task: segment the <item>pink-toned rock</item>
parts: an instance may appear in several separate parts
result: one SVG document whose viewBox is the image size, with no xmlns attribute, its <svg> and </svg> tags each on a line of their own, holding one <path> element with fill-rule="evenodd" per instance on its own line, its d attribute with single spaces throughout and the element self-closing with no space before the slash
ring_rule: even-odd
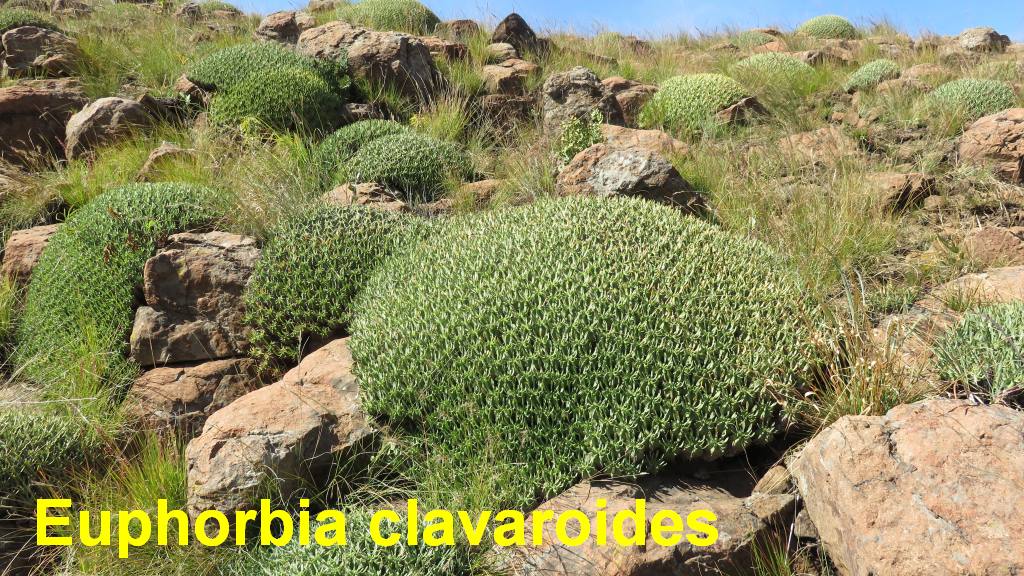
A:
<svg viewBox="0 0 1024 576">
<path fill-rule="evenodd" d="M 316 21 L 309 13 L 301 11 L 278 11 L 270 14 L 263 18 L 254 32 L 255 37 L 260 40 L 273 41 L 290 44 L 295 44 L 303 32 L 316 26 Z"/>
<path fill-rule="evenodd" d="M 964 240 L 964 250 L 977 261 L 986 266 L 1015 266 L 1024 265 L 1024 227 L 1003 228 L 987 226 L 972 231 Z"/>
<path fill-rule="evenodd" d="M 144 367 L 169 365 L 242 356 L 248 351 L 248 328 L 244 322 L 243 292 L 260 253 L 253 238 L 220 232 L 202 234 L 186 233 L 171 236 L 166 247 L 145 263 L 143 285 L 146 304 L 137 310 L 130 341 L 131 358 Z"/>
<path fill-rule="evenodd" d="M 632 126 L 636 124 L 639 113 L 644 106 L 658 90 L 657 85 L 644 84 L 617 76 L 604 79 L 602 83 L 615 97 L 622 111 L 626 125 Z"/>
<path fill-rule="evenodd" d="M 483 67 L 482 74 L 487 92 L 491 94 L 518 95 L 525 95 L 527 79 L 538 70 L 538 65 L 519 59 L 507 59 L 498 64 L 487 65 Z"/>
<path fill-rule="evenodd" d="M 78 51 L 77 42 L 64 34 L 50 29 L 31 26 L 25 26 L 5 31 L 2 36 L 3 56 L 8 73 L 12 75 L 31 75 L 66 76 L 74 72 Z"/>
<path fill-rule="evenodd" d="M 469 19 L 460 19 L 446 22 L 441 25 L 441 29 L 447 32 L 453 38 L 460 41 L 465 41 L 471 39 L 480 33 L 480 27 L 478 23 Z"/>
<path fill-rule="evenodd" d="M 382 32 L 356 27 L 340 20 L 307 30 L 300 35 L 297 44 L 297 52 L 311 57 L 335 60 L 347 56 L 351 71 L 357 76 L 376 84 L 392 86 L 408 97 L 427 100 L 437 87 L 439 75 L 428 46 L 419 38 L 396 32 Z"/>
<path fill-rule="evenodd" d="M 208 416 L 239 398 L 263 385 L 254 359 L 227 359 L 213 361 L 191 366 L 157 368 L 146 372 L 135 381 L 129 391 L 124 403 L 129 413 L 147 429 L 172 433 L 181 438 L 190 439 L 200 434 Z"/>
<path fill-rule="evenodd" d="M 66 125 L 65 153 L 68 158 L 76 158 L 93 148 L 114 142 L 146 129 L 155 122 L 143 105 L 136 101 L 118 97 L 105 97 L 92 102 L 71 117 Z"/>
<path fill-rule="evenodd" d="M 274 482 L 278 492 L 288 499 L 303 482 L 319 483 L 337 458 L 355 458 L 365 453 L 374 434 L 360 405 L 358 384 L 353 372 L 353 363 L 347 339 L 334 340 L 308 356 L 280 381 L 249 393 L 216 412 L 207 419 L 202 434 L 190 442 L 186 451 L 188 470 L 188 510 L 193 516 L 204 510 L 216 509 L 225 512 L 249 508 L 257 491 Z"/>
<path fill-rule="evenodd" d="M 871 175 L 868 183 L 873 189 L 877 190 L 880 203 L 889 211 L 898 211 L 918 206 L 927 197 L 937 193 L 936 179 L 926 174 L 918 173 L 885 172 Z"/>
<path fill-rule="evenodd" d="M 174 88 L 175 92 L 187 98 L 193 102 L 202 104 L 205 106 L 209 104 L 210 99 L 210 95 L 208 91 L 188 79 L 187 75 L 184 74 L 175 81 Z"/>
<path fill-rule="evenodd" d="M 859 154 L 859 150 L 855 141 L 844 133 L 841 129 L 834 126 L 827 126 L 816 130 L 796 134 L 781 138 L 777 143 L 777 148 L 793 155 L 799 160 L 812 163 L 831 165 L 846 157 Z"/>
<path fill-rule="evenodd" d="M 789 466 L 828 556 L 844 576 L 948 574 L 1011 574 L 1024 572 L 1024 515 L 1020 514 L 1024 501 L 1024 414 L 1003 406 L 973 405 L 967 401 L 937 399 L 891 409 L 884 417 L 846 416 L 810 440 Z"/>
<path fill-rule="evenodd" d="M 1024 183 L 1024 108 L 1012 108 L 982 118 L 974 122 L 962 135 L 959 146 L 959 155 L 962 161 L 977 164 L 992 164 L 998 177 L 1013 183 Z"/>
<path fill-rule="evenodd" d="M 753 52 L 757 53 L 770 52 L 789 52 L 789 46 L 783 39 L 779 38 L 754 48 Z"/>
<path fill-rule="evenodd" d="M 356 183 L 354 184 L 344 184 L 336 187 L 325 194 L 324 199 L 325 203 L 341 206 L 359 205 L 372 207 L 384 210 L 398 212 L 410 212 L 409 206 L 384 186 L 376 183 Z"/>
<path fill-rule="evenodd" d="M 59 225 L 46 225 L 12 232 L 4 248 L 2 268 L 0 268 L 0 276 L 18 286 L 27 286 L 31 277 L 32 272 L 37 264 L 40 257 Z"/>
<path fill-rule="evenodd" d="M 419 40 L 426 45 L 429 51 L 434 58 L 452 62 L 466 59 L 470 53 L 467 45 L 463 43 L 448 40 L 434 36 L 420 36 Z"/>
<path fill-rule="evenodd" d="M 767 109 L 753 96 L 743 98 L 737 102 L 716 113 L 716 116 L 723 122 L 730 124 L 737 124 L 746 122 L 754 117 L 767 114 Z"/>
<path fill-rule="evenodd" d="M 1009 39 L 1006 35 L 1002 35 L 992 28 L 988 27 L 977 27 L 967 29 L 961 32 L 957 39 L 961 48 L 976 52 L 1005 52 L 1010 43 Z"/>
<path fill-rule="evenodd" d="M 52 155 L 63 156 L 63 143 L 66 125 L 70 117 L 86 103 L 81 84 L 77 79 L 23 81 L 15 85 L 0 89 L 0 158 L 19 166 L 31 167 L 38 158 Z"/>
<path fill-rule="evenodd" d="M 990 269 L 984 272 L 966 275 L 935 288 L 928 296 L 916 303 L 918 307 L 935 311 L 944 312 L 952 308 L 955 312 L 966 306 L 1024 301 L 1024 265 Z"/>
<path fill-rule="evenodd" d="M 930 80 L 950 73 L 945 67 L 937 64 L 925 63 L 915 65 L 902 72 L 901 77 L 906 78 L 922 80 Z"/>
<path fill-rule="evenodd" d="M 642 130 L 607 124 L 602 124 L 600 128 L 606 144 L 618 148 L 636 148 L 667 156 L 686 156 L 689 152 L 688 145 L 676 139 L 664 131 L 654 129 L 650 130 Z"/>
</svg>

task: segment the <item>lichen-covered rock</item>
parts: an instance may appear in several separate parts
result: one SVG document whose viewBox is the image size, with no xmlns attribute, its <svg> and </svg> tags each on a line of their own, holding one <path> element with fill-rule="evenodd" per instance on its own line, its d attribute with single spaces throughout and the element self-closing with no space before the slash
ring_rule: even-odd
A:
<svg viewBox="0 0 1024 576">
<path fill-rule="evenodd" d="M 540 68 L 535 64 L 514 58 L 505 60 L 497 64 L 485 65 L 482 71 L 482 75 L 487 92 L 491 94 L 518 95 L 525 95 L 527 82 L 530 75 L 536 72 Z"/>
<path fill-rule="evenodd" d="M 15 231 L 11 234 L 4 246 L 2 268 L 0 268 L 0 276 L 17 286 L 23 287 L 28 285 L 33 270 L 50 239 L 57 230 L 60 225 L 46 225 Z"/>
<path fill-rule="evenodd" d="M 185 453 L 188 469 L 188 510 L 193 516 L 205 510 L 218 510 L 226 513 L 251 507 L 258 490 L 265 489 L 268 482 L 287 500 L 305 482 L 322 483 L 324 474 L 338 458 L 356 458 L 366 453 L 373 432 L 361 407 L 359 385 L 353 373 L 353 363 L 346 338 L 331 342 L 308 356 L 278 382 L 249 393 L 214 413 L 207 420 L 202 433 L 190 442 Z"/>
<path fill-rule="evenodd" d="M 961 161 L 978 164 L 993 164 L 997 175 L 1001 178 L 1013 183 L 1024 183 L 1024 108 L 1011 108 L 979 119 L 967 128 L 961 138 L 958 151 Z"/>
<path fill-rule="evenodd" d="M 492 43 L 487 46 L 487 53 L 488 61 L 494 63 L 500 63 L 512 59 L 519 59 L 519 54 L 515 47 L 510 44 L 502 42 L 503 43 Z"/>
<path fill-rule="evenodd" d="M 620 148 L 606 144 L 596 144 L 577 154 L 560 172 L 557 179 L 557 188 L 560 195 L 590 195 L 602 197 L 615 196 L 635 196 L 696 212 L 703 203 L 701 197 L 667 160 L 658 153 L 638 148 Z"/>
<path fill-rule="evenodd" d="M 624 124 L 623 113 L 614 95 L 606 88 L 592 71 L 582 66 L 578 66 L 566 72 L 551 75 L 545 82 L 543 88 L 543 127 L 546 134 L 558 135 L 566 123 L 571 119 L 589 119 L 592 111 L 600 111 L 605 123 L 620 125 Z"/>
<path fill-rule="evenodd" d="M 4 63 L 9 74 L 16 75 L 68 76 L 74 72 L 78 55 L 78 46 L 76 41 L 60 32 L 46 28 L 31 26 L 24 26 L 3 32 L 1 40 L 3 48 Z"/>
<path fill-rule="evenodd" d="M 959 46 L 967 50 L 978 52 L 1005 52 L 1010 43 L 1010 39 L 1005 35 L 1000 34 L 992 28 L 988 27 L 975 27 L 966 29 L 960 33 L 957 39 Z"/>
<path fill-rule="evenodd" d="M 829 557 L 843 575 L 998 574 L 1024 571 L 1024 517 L 1017 512 L 1024 506 L 1024 442 L 1024 414 L 1001 406 L 976 405 L 966 401 L 937 399 L 894 408 L 884 416 L 846 416 L 811 439 L 788 466 L 804 499 L 805 505 Z"/>
<path fill-rule="evenodd" d="M 93 148 L 111 143 L 145 130 L 153 124 L 154 120 L 145 107 L 136 101 L 118 97 L 106 97 L 92 102 L 70 118 L 66 126 L 65 153 L 68 158 L 77 158 Z"/>
<path fill-rule="evenodd" d="M 291 44 L 295 44 L 302 32 L 316 26 L 316 20 L 309 14 L 302 11 L 278 11 L 270 14 L 263 18 L 254 32 L 255 37 L 260 40 L 273 41 Z"/>
</svg>

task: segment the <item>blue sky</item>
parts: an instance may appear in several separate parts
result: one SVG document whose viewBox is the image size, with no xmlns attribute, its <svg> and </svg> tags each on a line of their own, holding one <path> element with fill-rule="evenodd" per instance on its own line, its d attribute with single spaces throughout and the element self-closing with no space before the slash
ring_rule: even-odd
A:
<svg viewBox="0 0 1024 576">
<path fill-rule="evenodd" d="M 914 36 L 925 30 L 943 34 L 955 34 L 964 28 L 984 25 L 993 27 L 1017 41 L 1024 41 L 1024 0 L 740 0 L 426 0 L 426 4 L 443 19 L 468 18 L 496 22 L 512 11 L 519 12 L 535 29 L 554 28 L 570 28 L 582 33 L 603 29 L 652 36 L 681 31 L 712 31 L 726 27 L 740 28 L 769 25 L 791 27 L 810 17 L 826 13 L 840 14 L 859 24 L 886 18 Z M 306 0 L 240 0 L 235 3 L 248 10 L 263 13 L 304 6 Z"/>
</svg>

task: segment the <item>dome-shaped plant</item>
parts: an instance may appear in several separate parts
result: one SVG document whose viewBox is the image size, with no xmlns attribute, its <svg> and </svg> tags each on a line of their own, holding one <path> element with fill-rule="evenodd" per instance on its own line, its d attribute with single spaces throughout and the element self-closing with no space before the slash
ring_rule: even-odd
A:
<svg viewBox="0 0 1024 576">
<path fill-rule="evenodd" d="M 337 11 L 338 19 L 357 25 L 384 31 L 400 31 L 415 34 L 432 34 L 440 20 L 431 10 L 416 0 L 362 0 L 358 2 L 340 7 Z"/>
<path fill-rule="evenodd" d="M 929 100 L 931 104 L 942 109 L 959 111 L 972 120 L 993 113 L 1013 107 L 1017 101 L 1012 88 L 1004 82 L 994 80 L 971 78 L 962 78 L 945 83 L 940 86 L 929 95 Z"/>
<path fill-rule="evenodd" d="M 371 119 L 357 122 L 343 127 L 328 135 L 320 144 L 317 151 L 317 155 L 324 171 L 330 181 L 342 166 L 349 161 L 364 144 L 379 138 L 409 131 L 408 127 L 392 120 L 378 119 Z"/>
<path fill-rule="evenodd" d="M 457 467 L 485 451 L 514 476 L 499 483 L 504 498 L 520 506 L 564 489 L 574 481 L 596 473 L 627 474 L 658 470 L 677 457 L 722 455 L 771 438 L 775 434 L 776 395 L 809 373 L 811 313 L 801 294 L 801 286 L 784 262 L 760 242 L 735 236 L 664 206 L 642 200 L 572 197 L 463 217 L 447 223 L 410 250 L 386 262 L 356 300 L 352 347 L 366 410 L 393 424 L 427 434 L 425 445 L 443 451 Z"/>
<path fill-rule="evenodd" d="M 735 35 L 732 39 L 732 43 L 742 49 L 749 49 L 761 46 L 777 40 L 775 36 L 759 30 L 745 30 Z"/>
<path fill-rule="evenodd" d="M 344 103 L 343 97 L 326 81 L 313 70 L 306 68 L 283 68 L 252 75 L 230 89 L 214 96 L 209 109 L 210 119 L 219 124 L 236 126 L 252 120 L 276 130 L 284 130 L 296 127 L 319 128 L 336 125 Z"/>
<path fill-rule="evenodd" d="M 845 18 L 835 15 L 822 15 L 806 21 L 798 27 L 797 32 L 820 39 L 856 39 L 859 35 L 855 27 Z"/>
<path fill-rule="evenodd" d="M 791 81 L 814 74 L 814 69 L 809 64 L 791 55 L 772 52 L 767 52 L 753 55 L 737 62 L 733 68 L 733 72 L 739 75 L 755 75 L 770 80 Z"/>
<path fill-rule="evenodd" d="M 965 386 L 971 392 L 983 394 L 996 402 L 1008 392 L 1024 390 L 1024 303 L 1016 302 L 987 306 L 970 312 L 952 329 L 941 338 L 936 346 L 940 374 L 945 380 Z"/>
<path fill-rule="evenodd" d="M 70 215 L 48 243 L 31 278 L 24 311 L 17 333 L 16 362 L 24 375 L 42 384 L 57 387 L 84 374 L 104 379 L 114 385 L 124 385 L 134 375 L 135 369 L 126 359 L 127 339 L 132 327 L 137 286 L 141 285 L 144 263 L 154 252 L 158 239 L 172 233 L 208 224 L 216 213 L 209 207 L 213 193 L 201 187 L 177 183 L 130 184 L 107 191 Z"/>
<path fill-rule="evenodd" d="M 344 174 L 337 179 L 355 182 L 374 182 L 392 187 L 402 192 L 407 201 L 431 201 L 444 191 L 453 180 L 463 180 L 471 177 L 473 170 L 471 161 L 466 151 L 458 144 L 415 133 L 407 132 L 377 138 L 363 145 L 344 168 Z"/>
<path fill-rule="evenodd" d="M 679 131 L 691 133 L 699 132 L 717 113 L 749 95 L 743 87 L 734 80 L 721 74 L 703 73 L 671 77 L 667 79 L 641 112 L 641 122 L 646 126 L 662 125 Z"/>
<path fill-rule="evenodd" d="M 274 71 L 285 69 L 305 68 L 313 70 L 329 83 L 336 92 L 346 91 L 350 83 L 347 74 L 347 62 L 316 59 L 302 55 L 273 41 L 233 46 L 216 51 L 194 63 L 186 73 L 187 78 L 204 89 L 219 92 L 229 91 L 253 75 L 259 77 Z"/>
<path fill-rule="evenodd" d="M 417 218 L 388 211 L 355 206 L 345 207 L 325 205 L 291 219 L 269 231 L 270 237 L 262 252 L 245 293 L 246 321 L 253 329 L 250 338 L 252 355 L 267 363 L 279 360 L 298 360 L 306 343 L 311 339 L 324 338 L 345 328 L 351 318 L 350 304 L 373 272 L 395 250 L 413 241 L 411 236 L 422 229 Z"/>
<path fill-rule="evenodd" d="M 844 90 L 848 92 L 853 92 L 872 88 L 884 81 L 898 78 L 901 74 L 901 69 L 897 63 L 889 59 L 878 59 L 864 65 L 850 75 L 844 85 Z"/>
<path fill-rule="evenodd" d="M 57 411 L 38 411 L 22 406 L 0 408 L 0 500 L 7 514 L 16 506 L 28 506 L 35 497 L 46 497 L 47 491 L 36 485 L 37 481 L 46 476 L 60 476 L 71 466 L 84 463 L 99 443 L 98 437 L 83 425 L 82 421 Z"/>
<path fill-rule="evenodd" d="M 54 30 L 60 30 L 54 21 L 38 13 L 30 10 L 19 8 L 0 8 L 0 34 L 19 27 L 30 26 Z M 0 47 L 0 52 L 2 52 L 2 47 Z"/>
</svg>

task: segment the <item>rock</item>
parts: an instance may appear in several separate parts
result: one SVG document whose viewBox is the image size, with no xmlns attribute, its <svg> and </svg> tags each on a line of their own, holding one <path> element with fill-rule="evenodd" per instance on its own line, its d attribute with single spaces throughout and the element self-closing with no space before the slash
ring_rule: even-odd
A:
<svg viewBox="0 0 1024 576">
<path fill-rule="evenodd" d="M 151 151 L 145 162 L 137 174 L 136 179 L 140 181 L 145 181 L 150 178 L 153 174 L 159 171 L 159 166 L 163 161 L 174 158 L 186 158 L 195 156 L 195 150 L 182 148 L 172 143 L 167 142 L 163 142 L 160 146 Z"/>
<path fill-rule="evenodd" d="M 969 51 L 982 52 L 1005 52 L 1007 47 L 1011 44 L 1008 37 L 999 33 L 992 28 L 988 27 L 976 27 L 963 30 L 957 38 L 960 47 Z"/>
<path fill-rule="evenodd" d="M 791 475 L 785 466 L 777 465 L 769 469 L 753 488 L 753 493 L 772 494 L 785 494 L 790 491 L 792 478 Z"/>
<path fill-rule="evenodd" d="M 604 123 L 601 127 L 601 133 L 608 145 L 617 148 L 637 148 L 665 156 L 686 156 L 689 152 L 689 146 L 663 131 L 654 129 L 650 130 L 633 129 Z"/>
<path fill-rule="evenodd" d="M 987 226 L 972 231 L 966 238 L 964 242 L 964 248 L 966 253 L 986 267 L 997 266 L 1017 266 L 1024 265 L 1024 227 L 1002 228 Z"/>
<path fill-rule="evenodd" d="M 515 47 L 507 43 L 491 43 L 486 49 L 489 62 L 496 63 L 500 63 L 512 59 L 519 59 L 519 54 Z"/>
<path fill-rule="evenodd" d="M 176 80 L 174 87 L 174 91 L 193 102 L 200 103 L 204 106 L 208 106 L 210 99 L 210 94 L 204 89 L 194 83 L 184 74 Z"/>
<path fill-rule="evenodd" d="M 614 95 L 622 111 L 625 125 L 636 126 L 638 115 L 643 107 L 658 90 L 658 86 L 641 83 L 616 76 L 607 78 L 601 84 Z"/>
<path fill-rule="evenodd" d="M 482 114 L 496 127 L 502 130 L 510 130 L 515 126 L 530 120 L 535 112 L 536 104 L 535 98 L 531 96 L 514 96 L 502 94 L 489 94 L 481 97 L 480 104 Z"/>
<path fill-rule="evenodd" d="M 176 436 L 188 440 L 199 434 L 209 416 L 239 398 L 263 385 L 254 359 L 225 359 L 189 366 L 155 368 L 146 372 L 133 383 L 125 400 L 128 413 L 146 429 L 172 433 Z"/>
<path fill-rule="evenodd" d="M 842 65 L 851 63 L 852 57 L 845 51 L 824 47 L 821 49 L 800 51 L 794 52 L 783 52 L 813 66 L 821 65 L 826 63 L 838 65 Z"/>
<path fill-rule="evenodd" d="M 475 207 L 483 207 L 487 206 L 505 184 L 504 180 L 492 179 L 486 179 L 478 181 L 464 184 L 459 190 L 457 195 L 461 198 L 466 198 L 470 199 Z"/>
<path fill-rule="evenodd" d="M 3 261 L 0 270 L 0 276 L 17 286 L 24 287 L 28 285 L 32 273 L 42 253 L 50 239 L 57 230 L 60 225 L 48 225 L 13 231 L 3 249 Z"/>
<path fill-rule="evenodd" d="M 782 525 L 794 517 L 792 515 L 797 501 L 795 495 L 787 493 L 777 494 L 771 494 L 754 492 L 747 498 L 745 504 L 756 517 L 765 523 L 771 525 Z"/>
<path fill-rule="evenodd" d="M 9 75 L 25 75 L 68 76 L 74 72 L 78 53 L 77 42 L 62 33 L 53 30 L 31 26 L 24 26 L 3 32 L 2 39 L 4 61 Z"/>
<path fill-rule="evenodd" d="M 794 521 L 793 535 L 800 539 L 808 539 L 819 540 L 819 535 L 817 530 L 806 509 L 801 509 L 797 514 Z"/>
<path fill-rule="evenodd" d="M 326 193 L 323 200 L 327 203 L 341 206 L 358 205 L 364 205 L 389 211 L 406 212 L 410 210 L 409 206 L 384 186 L 376 183 L 358 183 L 354 184 L 343 184 Z"/>
<path fill-rule="evenodd" d="M 551 75 L 545 82 L 543 88 L 543 127 L 546 134 L 557 135 L 561 133 L 562 126 L 572 118 L 589 119 L 591 112 L 596 109 L 601 112 L 607 124 L 624 125 L 623 113 L 614 95 L 605 87 L 591 70 L 578 66 L 566 72 Z"/>
<path fill-rule="evenodd" d="M 928 80 L 943 76 L 949 73 L 947 69 L 940 65 L 929 63 L 915 65 L 903 71 L 900 78 L 905 78 L 921 80 Z"/>
<path fill-rule="evenodd" d="M 521 54 L 542 52 L 546 50 L 548 46 L 546 41 L 537 37 L 533 30 L 519 14 L 511 13 L 496 26 L 491 38 L 491 43 L 506 43 L 512 45 Z"/>
<path fill-rule="evenodd" d="M 920 206 L 923 199 L 937 193 L 936 178 L 922 173 L 909 173 L 886 172 L 870 175 L 868 184 L 879 192 L 879 199 L 886 210 L 893 212 Z"/>
<path fill-rule="evenodd" d="M 961 161 L 976 164 L 994 164 L 995 173 L 1001 178 L 1015 184 L 1024 184 L 1024 108 L 1012 108 L 981 118 L 970 125 L 961 137 L 958 152 Z"/>
<path fill-rule="evenodd" d="M 255 239 L 222 232 L 184 233 L 171 236 L 166 247 L 147 261 L 144 270 L 144 292 L 146 305 L 137 310 L 130 341 L 131 356 L 140 366 L 147 367 L 221 359 L 244 355 L 248 350 L 248 327 L 243 323 L 244 309 L 242 294 L 259 254 Z"/>
<path fill-rule="evenodd" d="M 341 0 L 310 0 L 307 6 L 307 10 L 311 12 L 318 13 L 336 10 L 339 7 L 348 3 Z"/>
<path fill-rule="evenodd" d="M 190 0 L 180 5 L 173 15 L 177 18 L 192 23 L 205 19 L 226 19 L 237 18 L 242 15 L 242 11 L 230 6 L 218 7 L 212 10 L 201 2 Z"/>
<path fill-rule="evenodd" d="M 935 399 L 893 408 L 884 417 L 845 416 L 810 440 L 789 466 L 826 551 L 841 574 L 855 576 L 882 574 L 889 576 L 932 574 L 1012 574 L 1024 571 L 1024 515 L 1020 514 L 1024 501 L 1024 414 L 1003 406 L 974 405 L 967 401 Z"/>
<path fill-rule="evenodd" d="M 258 40 L 273 41 L 290 44 L 295 44 L 302 33 L 316 26 L 316 21 L 309 13 L 301 11 L 278 11 L 270 14 L 263 18 L 255 30 L 254 35 Z"/>
<path fill-rule="evenodd" d="M 901 95 L 906 94 L 923 93 L 932 90 L 932 86 L 915 78 L 902 78 L 902 77 L 883 81 L 875 87 L 875 91 L 879 94 Z"/>
<path fill-rule="evenodd" d="M 836 163 L 847 156 L 858 154 L 859 150 L 856 143 L 840 129 L 834 126 L 827 126 L 816 130 L 795 134 L 781 138 L 777 143 L 777 147 L 793 155 L 799 160 L 809 163 L 830 165 Z"/>
<path fill-rule="evenodd" d="M 755 97 L 745 97 L 715 114 L 723 122 L 729 124 L 736 124 L 745 122 L 755 116 L 767 114 L 767 109 L 765 109 Z"/>
<path fill-rule="evenodd" d="M 92 6 L 81 0 L 53 0 L 50 9 L 51 14 L 58 16 L 73 17 L 80 17 L 85 16 L 93 12 Z"/>
<path fill-rule="evenodd" d="M 344 103 L 340 116 L 342 120 L 342 124 L 348 124 L 370 119 L 383 119 L 388 118 L 388 114 L 384 108 L 382 103 Z"/>
<path fill-rule="evenodd" d="M 788 44 L 780 37 L 765 44 L 754 47 L 752 51 L 756 53 L 775 52 L 786 52 L 790 51 Z"/>
<path fill-rule="evenodd" d="M 136 101 L 117 97 L 105 97 L 92 102 L 71 117 L 66 126 L 65 153 L 68 158 L 77 158 L 93 148 L 114 142 L 129 136 L 153 124 L 153 119 L 144 107 Z"/>
<path fill-rule="evenodd" d="M 936 312 L 945 312 L 949 310 L 960 311 L 969 305 L 1002 303 L 1024 301 L 1024 265 L 990 269 L 980 273 L 968 274 L 935 288 L 927 297 L 916 303 L 917 307 Z"/>
<path fill-rule="evenodd" d="M 510 59 L 497 64 L 484 66 L 482 72 L 485 88 L 490 94 L 522 95 L 526 94 L 526 83 L 529 76 L 538 70 L 538 66 L 532 63 L 517 59 Z"/>
<path fill-rule="evenodd" d="M 211 415 L 206 422 L 202 434 L 190 442 L 186 451 L 188 471 L 188 510 L 193 516 L 202 511 L 214 509 L 224 512 L 248 508 L 256 491 L 273 481 L 284 498 L 288 499 L 304 480 L 316 483 L 337 458 L 354 458 L 365 453 L 374 434 L 361 408 L 358 383 L 353 373 L 353 363 L 346 338 L 331 342 L 308 356 L 278 382 L 249 393 Z"/>
<path fill-rule="evenodd" d="M 40 156 L 55 155 L 63 156 L 63 142 L 67 120 L 86 103 L 81 84 L 75 79 L 23 81 L 13 86 L 0 89 L 0 158 L 19 166 L 31 167 Z"/>
<path fill-rule="evenodd" d="M 695 211 L 703 204 L 703 200 L 683 178 L 673 166 L 659 154 L 639 148 L 618 148 L 604 144 L 597 144 L 579 153 L 562 169 L 557 178 L 556 187 L 560 195 L 627 196 L 637 196 L 658 202 Z"/>
<path fill-rule="evenodd" d="M 628 35 L 621 38 L 634 55 L 644 57 L 652 55 L 654 52 L 653 44 L 634 35 Z"/>
<path fill-rule="evenodd" d="M 304 31 L 298 39 L 297 50 L 301 53 L 312 57 L 335 60 L 347 53 L 349 67 L 355 75 L 378 85 L 390 85 L 406 96 L 427 101 L 436 88 L 439 76 L 428 46 L 416 37 L 395 32 L 381 32 L 352 26 L 344 22 L 336 21 Z"/>
<path fill-rule="evenodd" d="M 578 575 L 633 576 L 659 575 L 692 576 L 715 574 L 732 574 L 750 567 L 752 543 L 773 534 L 772 527 L 751 511 L 748 500 L 732 495 L 749 491 L 749 485 L 737 486 L 743 481 L 716 477 L 707 482 L 695 481 L 664 474 L 644 478 L 635 483 L 608 481 L 584 481 L 541 505 L 538 510 L 553 510 L 556 514 L 569 510 L 582 510 L 591 520 L 593 534 L 599 498 L 606 501 L 607 534 L 612 534 L 611 523 L 618 512 L 633 509 L 636 499 L 646 498 L 647 523 L 660 510 L 672 510 L 684 517 L 692 510 L 711 510 L 719 518 L 713 523 L 719 532 L 719 539 L 709 547 L 694 547 L 685 538 L 676 546 L 659 546 L 648 538 L 647 546 L 620 546 L 610 537 L 607 546 L 596 546 L 590 538 L 582 546 L 568 547 L 555 538 L 553 521 L 544 524 L 543 545 L 495 549 L 495 555 L 509 572 L 518 576 L 574 576 Z M 527 524 L 526 543 L 532 543 L 532 526 Z"/>
<path fill-rule="evenodd" d="M 454 39 L 460 41 L 464 41 L 472 39 L 478 35 L 481 31 L 479 24 L 473 20 L 467 19 L 459 19 L 443 23 L 440 27 Z"/>
<path fill-rule="evenodd" d="M 427 46 L 429 53 L 436 59 L 440 59 L 451 62 L 465 60 L 469 55 L 469 50 L 467 45 L 463 43 L 450 41 L 434 36 L 422 36 L 417 38 Z"/>
</svg>

